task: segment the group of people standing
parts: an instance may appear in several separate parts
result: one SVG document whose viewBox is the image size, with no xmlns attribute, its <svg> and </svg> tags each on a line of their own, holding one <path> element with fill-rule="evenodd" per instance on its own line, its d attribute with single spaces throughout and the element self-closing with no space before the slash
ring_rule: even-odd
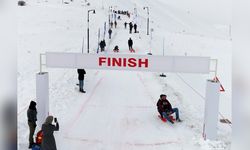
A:
<svg viewBox="0 0 250 150">
<path fill-rule="evenodd" d="M 113 25 L 116 29 L 117 25 L 117 21 L 115 19 L 114 23 L 112 20 L 110 23 L 110 27 L 113 28 Z"/>
<path fill-rule="evenodd" d="M 56 143 L 53 133 L 55 132 L 53 131 L 59 131 L 59 124 L 57 120 L 57 118 L 55 118 L 52 116 L 48 116 L 45 121 L 42 125 L 41 129 L 42 135 L 42 140 L 41 145 L 35 142 L 34 141 L 34 135 L 37 125 L 36 123 L 37 119 L 37 114 L 36 103 L 35 101 L 31 101 L 29 107 L 27 111 L 28 124 L 30 133 L 29 134 L 29 146 L 28 148 L 30 149 L 35 146 L 37 145 L 43 150 L 57 150 Z M 54 119 L 55 124 L 54 126 L 53 121 Z"/>
<path fill-rule="evenodd" d="M 131 22 L 128 23 L 126 22 L 125 21 L 124 26 L 126 30 L 128 25 L 129 27 L 129 33 L 132 34 L 132 30 L 134 29 L 134 33 L 138 33 L 137 29 L 137 25 L 136 23 L 134 24 Z M 109 39 L 113 38 L 112 37 L 112 32 L 113 32 L 112 30 L 113 26 L 117 27 L 117 22 L 115 19 L 114 24 L 111 20 L 110 25 L 110 27 L 108 31 Z M 133 48 L 133 41 L 130 37 L 128 40 L 128 45 L 130 53 L 131 52 L 135 52 Z M 101 52 L 105 51 L 106 43 L 104 38 L 102 41 L 101 40 L 99 44 L 101 51 Z M 127 11 L 123 11 L 119 10 L 117 11 L 113 10 L 114 13 L 122 14 L 126 15 L 131 14 Z M 117 45 L 116 44 L 113 50 L 115 52 L 119 52 L 119 46 Z"/>
<path fill-rule="evenodd" d="M 41 145 L 39 142 L 39 146 L 40 146 L 42 150 L 57 150 L 56 143 L 54 136 L 54 131 L 59 131 L 59 124 L 57 120 L 58 119 L 48 115 L 45 121 L 42 125 L 41 130 L 37 133 L 42 132 L 42 138 Z M 173 124 L 174 124 L 174 122 L 171 118 L 171 114 L 175 113 L 177 122 L 182 122 L 182 121 L 179 116 L 179 109 L 177 108 L 172 108 L 172 106 L 168 100 L 165 98 L 168 97 L 164 94 L 161 94 L 159 99 L 157 103 L 157 109 L 160 114 L 161 118 L 165 118 L 166 119 Z M 31 101 L 29 107 L 27 111 L 28 124 L 29 128 L 29 148 L 31 148 L 35 145 L 38 145 L 38 142 L 34 142 L 34 134 L 37 126 L 36 121 L 37 123 L 37 110 L 36 105 L 37 105 L 35 101 Z M 85 93 L 84 88 L 83 90 L 84 82 L 84 77 L 86 73 L 85 69 L 77 69 L 78 74 L 79 86 L 79 91 Z M 131 38 L 129 38 L 128 43 L 130 49 L 132 49 L 133 42 Z M 119 50 L 118 45 L 117 47 L 116 45 L 115 50 Z M 54 122 L 56 124 L 53 124 L 53 120 Z"/>
<path fill-rule="evenodd" d="M 114 23 L 112 20 L 109 24 L 110 27 L 108 31 L 109 37 L 110 40 L 111 38 L 113 25 L 116 29 L 117 27 L 117 21 L 115 19 Z"/>
<path fill-rule="evenodd" d="M 124 25 L 125 29 L 126 29 L 128 24 L 129 26 L 129 33 L 132 34 L 132 30 L 134 29 L 134 33 L 138 33 L 137 28 L 137 24 L 135 23 L 134 25 L 131 21 L 130 23 L 125 22 Z"/>
<path fill-rule="evenodd" d="M 36 121 L 37 123 L 37 110 L 36 105 L 38 104 L 34 101 L 31 101 L 29 105 L 29 107 L 27 111 L 28 124 L 29 128 L 29 144 L 28 148 L 30 149 L 35 146 L 40 146 L 42 150 L 57 150 L 54 135 L 53 136 L 54 131 L 59 131 L 59 124 L 57 120 L 57 118 L 55 118 L 52 116 L 48 116 L 45 121 L 42 125 L 41 130 L 38 132 L 36 133 L 42 133 L 42 143 L 34 142 L 34 134 L 37 126 Z M 84 88 L 83 90 L 84 82 L 84 78 L 86 73 L 85 69 L 77 69 L 78 74 L 79 86 L 79 91 L 83 93 L 85 93 Z M 55 126 L 53 123 L 54 120 Z"/>
<path fill-rule="evenodd" d="M 114 25 L 116 29 L 117 27 L 117 21 L 115 19 L 114 24 L 111 20 L 110 25 L 110 27 L 108 31 L 109 37 L 109 39 L 111 39 L 112 31 L 111 27 L 112 29 Z"/>
</svg>

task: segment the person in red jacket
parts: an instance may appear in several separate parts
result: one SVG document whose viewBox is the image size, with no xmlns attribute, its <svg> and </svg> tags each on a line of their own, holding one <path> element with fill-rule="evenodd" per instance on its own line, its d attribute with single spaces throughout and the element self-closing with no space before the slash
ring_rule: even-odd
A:
<svg viewBox="0 0 250 150">
<path fill-rule="evenodd" d="M 174 122 L 170 119 L 169 115 L 173 114 L 174 112 L 176 115 L 176 121 L 181 122 L 181 119 L 179 117 L 179 112 L 178 108 L 172 108 L 172 106 L 168 100 L 167 101 L 166 96 L 165 94 L 161 94 L 160 97 L 160 98 L 157 103 L 157 107 L 158 111 L 163 119 L 163 117 L 165 118 L 170 122 L 173 124 Z"/>
</svg>

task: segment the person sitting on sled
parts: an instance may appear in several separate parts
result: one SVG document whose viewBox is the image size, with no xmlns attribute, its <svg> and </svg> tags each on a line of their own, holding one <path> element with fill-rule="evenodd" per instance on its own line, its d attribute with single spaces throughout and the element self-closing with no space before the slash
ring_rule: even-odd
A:
<svg viewBox="0 0 250 150">
<path fill-rule="evenodd" d="M 176 121 L 180 122 L 182 121 L 179 117 L 179 112 L 178 108 L 172 108 L 172 107 L 170 103 L 166 98 L 166 95 L 165 94 L 161 94 L 160 97 L 160 98 L 157 103 L 157 107 L 158 111 L 163 119 L 163 117 L 165 118 L 170 122 L 173 124 L 174 124 L 173 120 L 171 120 L 170 115 L 174 113 L 176 114 Z"/>
<path fill-rule="evenodd" d="M 115 52 L 119 52 L 119 47 L 116 45 L 113 50 Z"/>
</svg>

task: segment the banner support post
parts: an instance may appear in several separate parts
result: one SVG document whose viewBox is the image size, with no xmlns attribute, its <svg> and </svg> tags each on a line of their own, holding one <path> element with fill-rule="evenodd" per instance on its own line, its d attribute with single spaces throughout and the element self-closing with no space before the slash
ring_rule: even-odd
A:
<svg viewBox="0 0 250 150">
<path fill-rule="evenodd" d="M 206 92 L 205 107 L 204 119 L 203 130 L 203 137 L 205 141 L 207 139 L 212 140 L 216 140 L 217 136 L 217 126 L 218 122 L 219 106 L 220 85 L 220 83 L 213 80 L 207 80 Z"/>
<path fill-rule="evenodd" d="M 37 116 L 38 126 L 41 127 L 44 122 L 46 118 L 49 114 L 49 76 L 48 72 L 40 72 L 36 74 L 36 95 L 37 109 L 38 113 Z"/>
</svg>

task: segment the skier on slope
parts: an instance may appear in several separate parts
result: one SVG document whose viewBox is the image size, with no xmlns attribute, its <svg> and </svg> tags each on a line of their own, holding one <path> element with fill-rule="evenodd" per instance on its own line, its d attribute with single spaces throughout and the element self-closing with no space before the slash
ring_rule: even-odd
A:
<svg viewBox="0 0 250 150">
<path fill-rule="evenodd" d="M 166 95 L 165 94 L 162 94 L 161 93 L 160 98 L 157 103 L 157 107 L 158 111 L 163 119 L 163 117 L 165 118 L 170 122 L 173 124 L 175 123 L 170 119 L 170 117 L 169 116 L 174 113 L 176 114 L 176 121 L 180 122 L 182 121 L 179 117 L 179 112 L 178 108 L 172 108 L 171 104 L 170 103 L 166 98 Z"/>
</svg>

